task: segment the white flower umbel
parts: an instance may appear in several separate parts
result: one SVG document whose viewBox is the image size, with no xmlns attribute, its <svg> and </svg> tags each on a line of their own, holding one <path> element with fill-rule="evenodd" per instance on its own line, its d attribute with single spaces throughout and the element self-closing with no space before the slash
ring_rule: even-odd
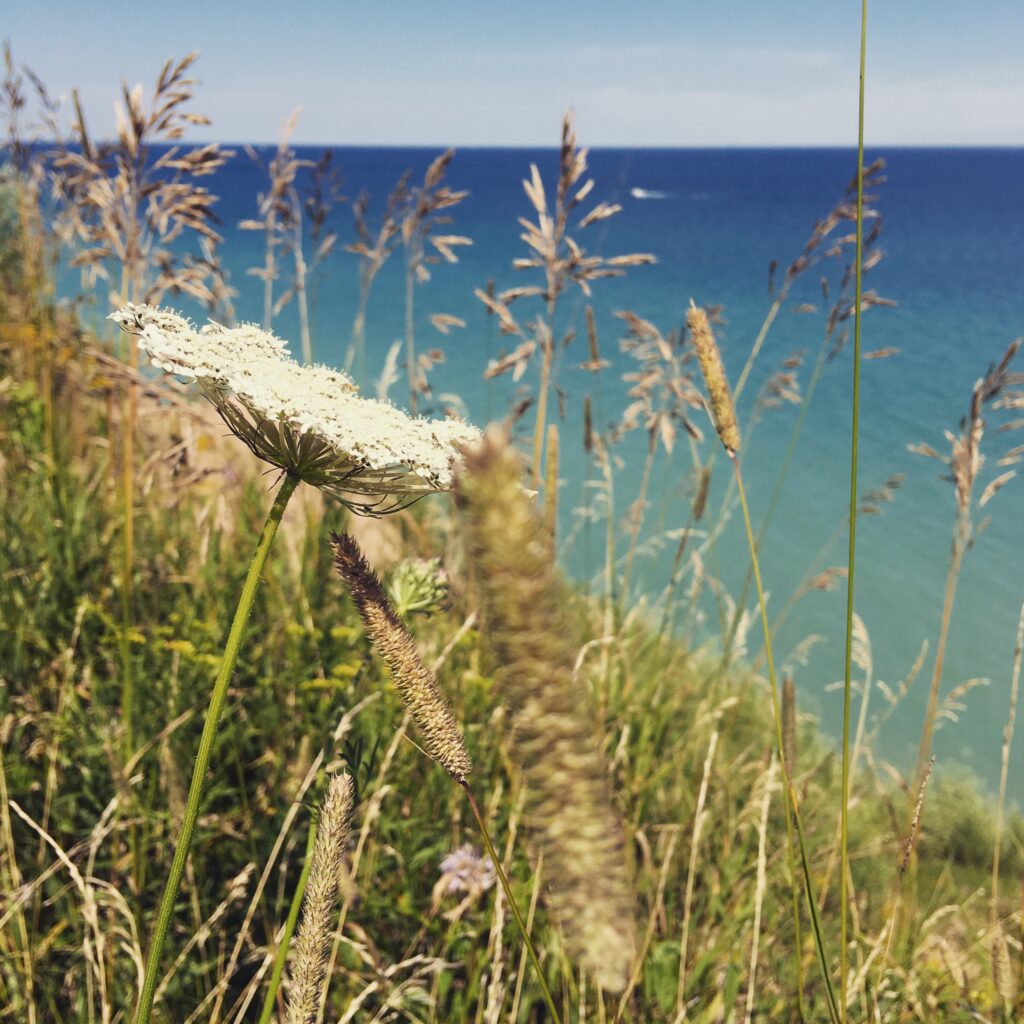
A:
<svg viewBox="0 0 1024 1024">
<path fill-rule="evenodd" d="M 283 341 L 251 324 L 232 329 L 212 322 L 200 329 L 176 313 L 143 305 L 125 305 L 110 317 L 138 339 L 138 346 L 160 369 L 195 382 L 234 433 L 259 457 L 284 472 L 249 566 L 213 684 L 174 853 L 153 928 L 133 1024 L 149 1024 L 162 964 L 162 951 L 174 913 L 199 812 L 217 730 L 268 554 L 288 503 L 300 480 L 321 487 L 357 513 L 375 515 L 405 507 L 426 493 L 450 488 L 457 445 L 479 436 L 475 428 L 459 421 L 414 419 L 385 403 L 363 399 L 347 375 L 322 367 L 302 367 L 289 356 Z"/>
<path fill-rule="evenodd" d="M 161 370 L 195 381 L 231 429 L 259 458 L 331 494 L 358 514 L 378 515 L 408 506 L 424 494 L 450 488 L 457 446 L 480 437 L 477 428 L 457 419 L 432 420 L 411 417 L 390 404 L 362 397 L 348 375 L 325 367 L 300 365 L 288 355 L 284 341 L 253 325 L 230 328 L 212 322 L 198 329 L 184 317 L 162 309 L 129 304 L 110 316 L 120 327 L 137 336 L 139 346 Z"/>
</svg>

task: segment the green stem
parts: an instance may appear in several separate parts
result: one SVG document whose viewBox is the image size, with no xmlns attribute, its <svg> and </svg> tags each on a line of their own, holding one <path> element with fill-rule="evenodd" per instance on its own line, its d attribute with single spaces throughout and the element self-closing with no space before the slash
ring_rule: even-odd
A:
<svg viewBox="0 0 1024 1024">
<path fill-rule="evenodd" d="M 510 885 L 472 792 L 464 781 L 459 783 L 465 792 L 478 825 L 488 854 L 495 868 L 496 873 L 512 912 L 533 966 L 546 1003 L 554 1024 L 561 1024 L 561 1019 L 556 1008 L 525 922 L 511 891 Z"/>
<path fill-rule="evenodd" d="M 795 789 L 786 763 L 780 700 L 764 592 L 750 514 L 738 459 L 731 455 L 748 543 L 751 553 L 763 632 L 765 639 L 765 649 L 776 732 L 776 741 L 780 759 L 788 805 L 787 822 L 787 834 L 790 844 L 790 865 L 794 864 L 795 854 L 793 849 L 790 819 L 795 826 L 805 893 L 820 967 L 826 990 L 830 1018 L 835 1024 L 839 1023 L 839 1013 L 834 990 L 828 968 L 828 964 L 806 849 L 806 843 Z M 798 999 L 802 1001 L 802 993 L 798 993 Z"/>
<path fill-rule="evenodd" d="M 789 470 L 792 464 L 817 385 L 823 372 L 828 346 L 826 339 L 821 346 L 797 415 L 790 439 L 757 534 L 756 544 L 759 551 L 777 508 Z M 733 643 L 745 608 L 753 573 L 752 567 L 748 567 L 723 649 L 723 657 L 719 671 L 724 673 L 731 655 Z M 779 624 L 777 620 L 772 633 L 778 632 Z"/>
<path fill-rule="evenodd" d="M 290 945 L 297 923 L 312 864 L 312 853 L 316 836 L 316 821 L 310 825 L 304 864 L 293 897 L 286 922 L 284 934 L 278 948 L 258 1024 L 269 1024 L 274 1008 L 274 1003 L 283 973 Z"/>
<path fill-rule="evenodd" d="M 216 731 L 260 579 L 273 540 L 287 504 L 299 481 L 289 474 L 285 478 L 262 529 L 241 593 L 212 692 L 192 774 L 185 813 L 180 829 L 174 856 L 161 901 L 147 959 L 142 990 L 132 1024 L 149 1024 L 163 946 L 184 871 L 199 810 Z"/>
<path fill-rule="evenodd" d="M 859 85 L 856 224 L 853 375 L 849 511 L 849 540 L 847 586 L 846 629 L 844 666 L 840 844 L 840 1023 L 846 1024 L 848 989 L 848 921 L 849 881 L 848 820 L 850 779 L 850 725 L 852 678 L 852 647 L 853 643 L 859 436 L 863 255 L 865 76 L 866 52 L 867 0 L 862 0 Z"/>
</svg>

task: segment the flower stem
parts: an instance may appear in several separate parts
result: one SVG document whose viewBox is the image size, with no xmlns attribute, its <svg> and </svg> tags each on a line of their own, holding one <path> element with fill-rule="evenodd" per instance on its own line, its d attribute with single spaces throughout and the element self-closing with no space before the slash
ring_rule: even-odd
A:
<svg viewBox="0 0 1024 1024">
<path fill-rule="evenodd" d="M 239 599 L 209 703 L 191 780 L 184 817 L 179 832 L 174 856 L 163 894 L 152 936 L 145 970 L 143 986 L 132 1024 L 149 1024 L 163 946 L 187 859 L 195 826 L 199 813 L 204 784 L 217 727 L 237 660 L 247 623 L 270 548 L 287 504 L 299 481 L 296 477 L 287 474 L 262 529 Z"/>
<path fill-rule="evenodd" d="M 472 792 L 466 782 L 458 782 L 465 792 L 478 825 L 488 854 L 495 868 L 496 873 L 512 912 L 533 966 L 552 1020 L 556 1024 L 561 1024 L 561 1019 L 556 1008 L 524 919 L 511 891 L 510 885 Z"/>
</svg>

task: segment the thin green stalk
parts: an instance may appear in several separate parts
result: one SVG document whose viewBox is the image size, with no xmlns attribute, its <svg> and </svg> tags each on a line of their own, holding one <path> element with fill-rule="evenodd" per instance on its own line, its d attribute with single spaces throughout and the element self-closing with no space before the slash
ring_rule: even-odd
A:
<svg viewBox="0 0 1024 1024">
<path fill-rule="evenodd" d="M 858 478 L 862 302 L 863 250 L 865 79 L 866 56 L 867 0 L 862 0 L 861 7 L 857 174 L 854 316 L 854 338 L 849 511 L 849 538 L 843 704 L 840 847 L 840 1024 L 846 1024 L 848 995 L 848 922 L 849 880 L 848 821 L 850 780 L 850 731 L 856 542 Z"/>
<path fill-rule="evenodd" d="M 792 841 L 792 824 L 795 826 L 806 900 L 811 919 L 812 929 L 828 1002 L 830 1017 L 834 1024 L 839 1023 L 839 1013 L 835 994 L 828 968 L 828 964 L 807 853 L 804 833 L 795 789 L 785 761 L 785 750 L 780 700 L 763 586 L 749 509 L 739 463 L 735 455 L 731 454 L 749 548 L 751 553 L 763 632 L 776 733 L 776 739 L 788 803 L 787 824 L 791 870 L 795 856 Z M 798 991 L 798 1008 L 803 1020 L 802 992 Z M 799 963 L 800 948 L 797 953 Z"/>
<path fill-rule="evenodd" d="M 510 885 L 472 792 L 464 780 L 458 783 L 465 792 L 481 833 L 488 854 L 492 862 L 506 898 L 512 911 L 518 928 L 533 966 L 546 1003 L 554 1024 L 561 1024 L 561 1019 L 555 1005 L 525 921 L 511 891 Z"/>
<path fill-rule="evenodd" d="M 129 635 L 132 624 L 132 585 L 134 554 L 134 434 L 136 415 L 134 385 L 129 385 L 127 391 L 122 397 L 122 453 L 121 484 L 123 508 L 121 607 L 122 614 L 120 648 L 122 671 L 122 699 L 121 718 L 123 722 L 125 758 L 130 758 L 134 751 L 134 692 Z M 117 298 L 119 307 L 137 292 L 130 285 L 128 264 L 122 266 L 120 293 Z M 132 338 L 125 338 L 128 349 L 128 362 L 134 370 L 137 366 L 138 354 Z"/>
<path fill-rule="evenodd" d="M 733 401 L 738 403 L 739 398 L 743 391 L 753 367 L 770 330 L 788 295 L 789 289 L 786 285 L 780 291 L 771 305 L 763 321 L 740 375 L 733 393 Z"/>
<path fill-rule="evenodd" d="M 778 505 L 788 473 L 793 461 L 801 434 L 808 415 L 812 399 L 824 368 L 828 345 L 826 340 L 821 346 L 797 415 L 796 421 L 757 534 L 756 543 L 759 550 Z M 731 654 L 733 642 L 743 613 L 752 579 L 752 566 L 748 568 L 723 649 L 723 658 L 719 672 L 724 672 Z M 753 424 L 745 430 L 747 438 L 752 431 Z M 773 632 L 777 632 L 779 624 L 777 620 Z"/>
<path fill-rule="evenodd" d="M 285 477 L 262 529 L 241 593 L 212 692 L 193 770 L 184 817 L 180 828 L 174 856 L 163 894 L 152 936 L 145 970 L 143 986 L 132 1024 L 149 1024 L 164 942 L 183 875 L 200 806 L 206 774 L 219 721 L 263 568 L 286 506 L 299 481 L 290 474 Z"/>
<path fill-rule="evenodd" d="M 119 643 L 122 673 L 122 702 L 121 715 L 124 733 L 124 748 L 126 761 L 134 752 L 134 685 L 130 635 L 133 624 L 132 603 L 132 590 L 134 562 L 134 486 L 133 471 L 134 451 L 133 438 L 136 413 L 133 391 L 123 404 L 123 443 L 122 492 L 123 514 L 121 604 L 121 626 Z"/>
<path fill-rule="evenodd" d="M 303 867 L 298 880 L 286 921 L 284 933 L 279 944 L 258 1024 L 269 1024 L 274 1008 L 274 1004 L 286 963 L 291 941 L 296 927 L 312 864 L 312 854 L 316 836 L 316 821 L 310 824 Z"/>
<path fill-rule="evenodd" d="M 970 536 L 969 506 L 965 505 L 957 514 L 945 587 L 940 628 L 923 729 L 919 747 L 913 794 L 920 789 L 929 764 L 946 648 L 961 566 Z"/>
</svg>

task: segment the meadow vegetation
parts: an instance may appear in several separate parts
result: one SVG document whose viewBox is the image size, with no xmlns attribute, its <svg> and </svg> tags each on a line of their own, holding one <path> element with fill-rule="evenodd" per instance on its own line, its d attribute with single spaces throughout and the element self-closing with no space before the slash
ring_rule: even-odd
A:
<svg viewBox="0 0 1024 1024">
<path fill-rule="evenodd" d="M 725 595 L 705 566 L 741 496 L 743 444 L 780 402 L 799 406 L 792 442 L 751 551 L 771 517 L 823 366 L 847 350 L 847 331 L 862 312 L 891 303 L 858 280 L 879 261 L 881 164 L 856 179 L 813 228 L 803 252 L 776 268 L 764 325 L 733 388 L 713 361 L 716 311 L 681 307 L 679 327 L 664 331 L 635 312 L 621 312 L 630 404 L 603 430 L 593 412 L 607 364 L 589 308 L 581 317 L 595 389 L 581 398 L 595 521 L 607 536 L 600 589 L 571 585 L 556 570 L 559 454 L 568 444 L 557 409 L 562 298 L 654 260 L 644 252 L 605 257 L 587 250 L 587 228 L 621 211 L 593 197 L 586 157 L 566 117 L 553 186 L 537 167 L 524 168 L 527 208 L 516 286 L 483 285 L 477 293 L 510 345 L 482 374 L 535 380 L 531 396 L 456 455 L 456 482 L 404 456 L 383 473 L 358 449 L 339 470 L 337 436 L 286 411 L 266 416 L 240 376 L 180 365 L 159 374 L 141 358 L 171 321 L 139 313 L 139 335 L 85 330 L 77 303 L 56 295 L 57 271 L 71 263 L 110 312 L 187 295 L 230 324 L 231 288 L 220 267 L 214 197 L 202 182 L 230 156 L 218 147 L 179 144 L 193 114 L 192 57 L 164 67 L 151 96 L 124 88 L 117 139 L 95 143 L 74 95 L 68 132 L 44 87 L 8 53 L 2 94 L 7 128 L 0 196 L 0 1022 L 138 1021 L 141 992 L 156 1022 L 493 1022 L 1010 1021 L 1024 1016 L 1024 821 L 1005 810 L 1022 640 L 1007 637 L 1008 719 L 996 802 L 967 775 L 931 771 L 931 736 L 966 694 L 942 689 L 942 661 L 960 566 L 977 536 L 976 513 L 1008 482 L 1024 448 L 995 448 L 1023 401 L 1014 345 L 965 393 L 966 415 L 942 454 L 955 487 L 952 558 L 917 766 L 904 777 L 873 750 L 879 727 L 926 664 L 893 689 L 873 684 L 869 636 L 853 616 L 854 716 L 847 803 L 841 755 L 798 707 L 792 680 L 764 674 L 772 645 L 745 641 L 756 560 L 741 594 Z M 344 366 L 358 374 L 366 358 L 368 292 L 390 254 L 404 259 L 407 334 L 388 356 L 378 395 L 405 377 L 410 409 L 444 414 L 428 378 L 437 356 L 416 346 L 414 306 L 433 269 L 471 241 L 449 226 L 464 195 L 444 182 L 455 153 L 442 153 L 419 183 L 401 179 L 375 222 L 369 196 L 357 198 L 351 242 L 338 225 L 339 187 L 331 160 L 300 161 L 287 129 L 246 227 L 264 232 L 263 329 L 289 301 L 302 307 L 295 351 L 308 365 L 316 352 L 311 281 L 342 240 L 361 287 Z M 797 356 L 768 376 L 747 420 L 734 410 L 795 281 L 812 271 L 824 278 L 821 351 L 806 378 Z M 638 600 L 655 458 L 668 451 L 687 484 L 668 589 Z M 628 431 L 647 433 L 640 494 L 621 521 L 615 513 L 616 446 Z M 710 590 L 723 613 L 720 636 L 700 636 L 694 610 Z M 848 573 L 843 565 L 809 576 L 800 593 L 832 588 Z M 854 513 L 879 512 L 899 480 L 856 499 Z M 154 924 L 164 914 L 168 937 L 152 957 Z M 455 314 L 435 315 L 441 333 L 462 325 Z M 999 471 L 984 475 L 983 443 Z M 728 478 L 712 504 L 709 480 Z M 168 887 L 176 851 L 182 880 Z M 220 686 L 220 720 L 208 708 Z"/>
</svg>

